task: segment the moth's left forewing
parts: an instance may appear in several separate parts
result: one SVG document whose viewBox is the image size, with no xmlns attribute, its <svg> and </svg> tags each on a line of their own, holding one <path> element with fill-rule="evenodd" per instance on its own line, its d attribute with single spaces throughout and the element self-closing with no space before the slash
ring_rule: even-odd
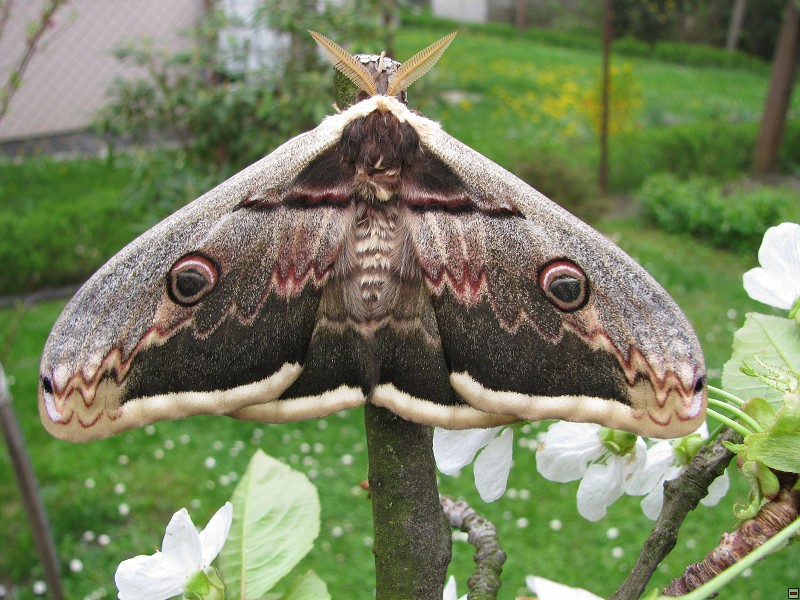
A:
<svg viewBox="0 0 800 600">
<path fill-rule="evenodd" d="M 229 414 L 247 406 L 278 398 L 302 373 L 301 361 L 315 322 L 320 287 L 328 277 L 344 231 L 336 216 L 337 207 L 324 207 L 314 211 L 299 211 L 281 203 L 306 167 L 339 140 L 344 121 L 336 114 L 314 130 L 289 141 L 268 156 L 213 189 L 140 236 L 104 265 L 70 301 L 55 325 L 42 355 L 39 410 L 45 427 L 55 436 L 78 441 L 93 439 L 156 421 L 204 413 Z M 351 405 L 359 399 L 347 398 Z"/>
<path fill-rule="evenodd" d="M 652 437 L 676 437 L 695 431 L 705 417 L 705 368 L 699 342 L 683 312 L 647 272 L 609 240 L 499 166 L 437 128 L 425 125 L 421 137 L 427 151 L 450 168 L 472 198 L 471 210 L 411 212 L 411 229 L 423 274 L 432 293 L 444 351 L 452 369 L 451 385 L 473 407 L 489 413 L 510 414 L 526 421 L 553 418 L 595 422 Z"/>
</svg>

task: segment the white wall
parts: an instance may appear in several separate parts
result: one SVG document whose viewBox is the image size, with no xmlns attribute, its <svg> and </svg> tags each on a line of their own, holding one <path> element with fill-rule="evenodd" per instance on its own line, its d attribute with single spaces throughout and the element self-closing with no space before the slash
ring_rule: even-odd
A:
<svg viewBox="0 0 800 600">
<path fill-rule="evenodd" d="M 105 100 L 105 91 L 115 76 L 129 74 L 111 54 L 111 50 L 127 41 L 150 36 L 173 48 L 186 46 L 192 42 L 179 33 L 191 29 L 202 7 L 200 0 L 69 0 L 55 16 L 54 25 L 45 37 L 42 49 L 33 59 L 24 75 L 23 84 L 12 100 L 9 111 L 0 123 L 0 141 L 5 141 L 60 134 L 85 129 Z M 0 41 L 0 78 L 5 81 L 11 64 L 15 63 L 23 47 L 27 25 L 41 10 L 44 0 L 25 0 L 14 4 L 14 10 Z"/>
<path fill-rule="evenodd" d="M 464 22 L 487 22 L 489 14 L 489 0 L 431 0 L 431 6 L 433 15 L 439 17 L 452 19 Z"/>
</svg>

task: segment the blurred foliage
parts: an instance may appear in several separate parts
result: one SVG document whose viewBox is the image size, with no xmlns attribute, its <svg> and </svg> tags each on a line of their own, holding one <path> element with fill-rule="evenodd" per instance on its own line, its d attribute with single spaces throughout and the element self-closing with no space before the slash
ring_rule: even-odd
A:
<svg viewBox="0 0 800 600">
<path fill-rule="evenodd" d="M 782 23 L 783 15 L 787 2 L 783 0 L 749 0 L 745 20 L 745 24 L 740 41 L 739 48 L 747 52 L 769 60 L 773 58 L 779 31 Z M 725 2 L 728 4 L 732 5 L 732 2 Z"/>
<path fill-rule="evenodd" d="M 597 222 L 608 209 L 606 201 L 597 197 L 594 174 L 560 153 L 543 150 L 529 159 L 520 163 L 513 170 L 515 175 L 586 222 Z"/>
<path fill-rule="evenodd" d="M 135 79 L 116 79 L 109 90 L 110 99 L 98 118 L 99 130 L 112 142 L 156 147 L 134 153 L 134 177 L 129 196 L 133 203 L 143 203 L 152 209 L 151 222 L 188 201 L 269 152 L 282 142 L 316 125 L 332 108 L 330 65 L 321 61 L 307 29 L 317 29 L 342 42 L 356 42 L 374 51 L 387 40 L 394 24 L 393 13 L 374 0 L 346 0 L 342 3 L 292 2 L 284 0 L 264 0 L 250 19 L 215 9 L 207 12 L 189 36 L 185 50 L 169 51 L 145 39 L 114 51 L 121 62 L 138 67 L 143 76 Z M 267 58 L 258 55 L 256 38 L 268 28 L 275 33 L 279 49 Z M 375 40 L 375 31 L 384 39 Z"/>
<path fill-rule="evenodd" d="M 615 31 L 614 55 L 637 57 L 691 66 L 748 69 L 760 72 L 768 72 L 771 54 L 755 56 L 742 51 L 746 47 L 744 40 L 740 45 L 741 49 L 733 52 L 710 45 L 708 37 L 697 36 L 686 41 L 681 41 L 672 36 L 657 40 L 636 38 L 632 32 Z M 574 29 L 550 29 L 537 26 L 522 30 L 509 23 L 495 22 L 483 24 L 460 23 L 453 20 L 433 17 L 430 11 L 402 12 L 402 23 L 404 27 L 435 29 L 442 32 L 457 30 L 462 34 L 482 34 L 515 39 L 526 39 L 532 42 L 549 46 L 601 52 L 602 36 L 599 30 L 602 20 L 599 16 L 590 21 L 591 27 L 581 27 Z M 779 22 L 782 13 L 779 9 L 775 14 Z M 749 32 L 742 31 L 743 40 L 749 36 Z M 596 11 L 590 11 L 586 13 L 594 15 Z"/>
<path fill-rule="evenodd" d="M 665 38 L 669 35 L 672 23 L 675 21 L 679 8 L 677 0 L 613 0 L 613 27 L 616 36 L 630 35 L 642 40 L 653 41 Z"/>
<path fill-rule="evenodd" d="M 658 174 L 648 178 L 638 194 L 645 218 L 651 223 L 669 233 L 690 234 L 710 245 L 747 253 L 759 245 L 765 230 L 785 220 L 797 220 L 796 190 L 776 188 L 742 183 L 725 186 L 706 178 L 699 177 L 683 180 L 672 174 Z"/>
<path fill-rule="evenodd" d="M 611 152 L 611 185 L 614 190 L 626 192 L 639 187 L 651 173 L 670 172 L 679 177 L 684 178 L 700 175 L 718 179 L 736 177 L 740 174 L 748 172 L 757 131 L 757 122 L 733 123 L 716 119 L 711 121 L 681 124 L 668 127 L 650 127 L 637 131 L 621 134 L 612 139 Z M 800 152 L 800 120 L 788 121 L 780 156 L 782 172 L 798 172 Z"/>
<path fill-rule="evenodd" d="M 714 46 L 724 46 L 734 3 L 730 0 L 613 0 L 613 8 L 615 37 L 620 38 L 628 36 L 653 44 L 658 41 L 689 42 L 698 42 Z M 749 0 L 747 7 L 738 47 L 745 52 L 768 60 L 772 58 L 786 0 Z"/>
<path fill-rule="evenodd" d="M 249 136 L 265 149 L 241 154 L 242 167 L 292 135 L 277 121 L 272 129 L 255 130 L 264 118 L 245 112 L 249 105 L 222 98 L 221 91 L 198 85 L 197 94 L 220 93 L 219 107 L 209 103 L 207 110 L 221 112 L 242 130 L 229 139 L 209 138 L 219 125 L 211 124 L 212 131 L 189 132 L 184 147 L 174 140 L 171 147 L 145 148 L 116 154 L 108 166 L 97 160 L 0 162 L 0 263 L 0 296 L 81 281 L 129 240 L 239 167 L 233 160 L 218 168 L 215 142 L 222 139 L 227 148 L 238 148 L 239 136 Z M 598 87 L 597 53 L 582 47 L 584 36 L 576 35 L 574 44 L 567 43 L 567 35 L 553 42 L 509 29 L 510 34 L 501 36 L 469 30 L 462 32 L 434 70 L 412 87 L 411 105 L 441 123 L 445 131 L 510 170 L 585 220 L 595 223 L 601 210 L 594 187 L 598 147 L 589 110 Z M 628 82 L 615 85 L 613 117 L 621 117 L 619 132 L 612 136 L 610 186 L 614 193 L 633 194 L 651 174 L 670 171 L 682 179 L 701 176 L 717 179 L 736 179 L 748 171 L 768 76 L 767 69 L 690 67 L 677 68 L 671 63 L 641 57 L 612 62 Z M 285 97 L 285 106 L 297 113 L 305 108 L 292 102 L 317 104 L 330 114 L 330 67 L 319 66 L 321 93 L 302 91 L 267 99 L 267 110 Z M 450 30 L 447 24 L 434 29 L 401 28 L 393 42 L 400 61 Z M 782 149 L 782 172 L 800 174 L 800 119 L 788 121 Z M 354 36 L 350 51 L 369 51 L 386 46 L 387 41 Z M 144 120 L 138 130 L 145 141 L 159 132 Z M 130 116 L 146 116 L 147 100 Z M 200 144 L 207 149 L 203 160 L 193 158 Z M 183 111 L 194 107 L 191 97 L 180 106 Z M 241 80 L 221 84 L 235 89 Z M 165 118 L 159 122 L 164 129 L 172 124 Z M 253 97 L 260 91 L 250 85 Z"/>
</svg>

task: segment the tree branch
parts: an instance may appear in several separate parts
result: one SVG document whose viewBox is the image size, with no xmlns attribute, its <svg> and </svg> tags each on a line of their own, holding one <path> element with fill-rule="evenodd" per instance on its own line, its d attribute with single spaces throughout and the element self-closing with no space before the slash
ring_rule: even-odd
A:
<svg viewBox="0 0 800 600">
<path fill-rule="evenodd" d="M 625 600 L 639 598 L 660 562 L 669 554 L 676 544 L 679 528 L 687 516 L 707 494 L 708 487 L 716 478 L 722 474 L 734 455 L 731 451 L 724 447 L 723 442 L 741 443 L 741 435 L 730 429 L 725 429 L 714 442 L 702 448 L 694 458 L 685 471 L 677 478 L 664 484 L 664 505 L 629 575 L 616 592 L 611 596 L 611 600 Z"/>
<path fill-rule="evenodd" d="M 480 515 L 463 499 L 456 500 L 448 496 L 441 496 L 441 504 L 444 512 L 452 527 L 468 534 L 468 540 L 476 549 L 474 557 L 476 567 L 468 582 L 470 592 L 469 596 L 470 600 L 495 600 L 501 584 L 500 576 L 506 555 L 500 544 L 496 528 L 492 522 Z"/>
<path fill-rule="evenodd" d="M 679 596 L 696 589 L 738 561 L 773 537 L 797 518 L 800 507 L 800 491 L 792 489 L 797 480 L 797 475 L 783 474 L 780 491 L 775 499 L 764 504 L 756 516 L 743 522 L 735 532 L 723 534 L 717 547 L 707 554 L 702 562 L 690 564 L 681 576 L 674 579 L 662 593 L 667 596 Z"/>
<path fill-rule="evenodd" d="M 448 566 L 451 556 L 451 534 L 439 501 L 435 462 L 432 449 L 433 430 L 429 427 L 406 421 L 383 408 L 367 403 L 365 407 L 365 419 L 369 460 L 369 486 L 372 499 L 374 526 L 374 542 L 373 549 L 376 567 L 376 600 L 394 600 L 398 598 L 413 598 L 417 600 L 441 600 Z"/>
</svg>

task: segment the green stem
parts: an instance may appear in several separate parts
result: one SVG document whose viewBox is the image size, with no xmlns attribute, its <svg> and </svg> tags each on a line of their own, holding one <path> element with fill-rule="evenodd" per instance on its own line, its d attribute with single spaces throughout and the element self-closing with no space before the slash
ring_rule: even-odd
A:
<svg viewBox="0 0 800 600">
<path fill-rule="evenodd" d="M 755 420 L 740 409 L 723 401 L 709 398 L 708 403 L 713 406 L 727 410 L 733 414 L 751 428 L 751 432 L 760 432 L 764 430 Z"/>
<path fill-rule="evenodd" d="M 707 414 L 714 419 L 726 425 L 741 434 L 743 437 L 748 435 L 752 432 L 744 427 L 740 424 L 734 420 L 727 417 L 711 409 L 707 409 Z"/>
<path fill-rule="evenodd" d="M 708 386 L 709 392 L 713 392 L 716 396 L 719 396 L 727 400 L 731 403 L 741 407 L 745 404 L 745 401 L 735 395 L 713 386 Z"/>
<path fill-rule="evenodd" d="M 716 439 L 725 427 L 724 423 L 719 422 L 710 432 L 707 438 L 707 443 L 711 441 Z"/>
<path fill-rule="evenodd" d="M 702 600 L 716 593 L 745 570 L 769 554 L 781 548 L 796 534 L 800 531 L 800 517 L 766 542 L 737 562 L 703 585 L 689 593 L 678 597 L 687 600 Z M 658 596 L 657 600 L 671 600 L 675 597 Z"/>
</svg>

